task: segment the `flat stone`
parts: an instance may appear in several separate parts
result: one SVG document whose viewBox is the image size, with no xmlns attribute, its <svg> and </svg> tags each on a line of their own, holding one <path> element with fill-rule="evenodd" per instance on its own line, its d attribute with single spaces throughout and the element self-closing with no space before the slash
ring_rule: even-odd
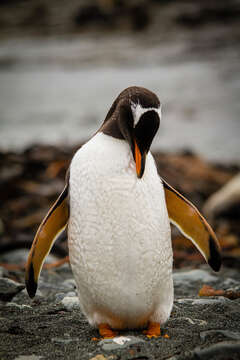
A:
<svg viewBox="0 0 240 360">
<path fill-rule="evenodd" d="M 24 305 L 26 304 L 21 305 L 13 302 L 10 302 L 5 305 L 8 307 L 10 307 L 15 308 L 21 310 L 28 310 L 33 308 L 29 305 Z"/>
<path fill-rule="evenodd" d="M 119 337 L 115 337 L 112 339 L 106 339 L 102 340 L 99 342 L 99 346 L 101 346 L 104 351 L 110 351 L 122 349 L 129 347 L 131 345 L 140 343 L 144 343 L 144 340 L 134 336 L 121 336 Z"/>
<path fill-rule="evenodd" d="M 197 356 L 197 359 L 203 360 L 207 360 L 218 357 L 217 358 L 218 360 L 225 359 L 223 360 L 230 359 L 239 359 L 240 349 L 240 342 L 221 342 L 210 346 L 206 348 L 196 348 L 193 352 L 194 355 Z M 234 355 L 238 356 L 233 358 L 232 356 L 236 356 Z"/>
<path fill-rule="evenodd" d="M 9 301 L 17 294 L 25 288 L 25 286 L 10 279 L 4 278 L 0 278 L 0 300 L 5 301 Z"/>
<path fill-rule="evenodd" d="M 0 278 L 3 277 L 4 272 L 4 268 L 0 266 Z"/>
<path fill-rule="evenodd" d="M 238 281 L 235 280 L 231 278 L 228 278 L 224 280 L 223 285 L 224 287 L 235 286 L 239 284 Z"/>
<path fill-rule="evenodd" d="M 227 298 L 225 298 L 221 296 L 222 297 L 215 298 L 211 298 L 205 299 L 207 298 L 197 299 L 189 298 L 181 299 L 177 299 L 176 302 L 180 304 L 188 304 L 186 303 L 193 305 L 211 305 L 232 303 L 232 301 Z"/>
<path fill-rule="evenodd" d="M 65 294 L 67 295 L 64 296 L 69 297 L 77 297 L 77 296 L 76 292 L 72 291 L 69 292 Z"/>
<path fill-rule="evenodd" d="M 204 331 L 200 333 L 200 336 L 202 340 L 205 340 L 207 337 L 220 334 L 229 339 L 234 340 L 240 340 L 240 332 L 235 332 L 227 330 L 207 330 L 209 331 Z"/>
<path fill-rule="evenodd" d="M 169 324 L 173 324 L 173 326 L 175 326 L 180 323 L 184 322 L 188 324 L 193 325 L 203 326 L 207 325 L 207 321 L 200 319 L 193 318 L 187 317 L 179 317 L 175 318 L 170 318 L 168 321 L 168 326 Z"/>
<path fill-rule="evenodd" d="M 16 358 L 13 360 L 38 360 L 43 358 L 42 356 L 30 355 L 21 355 Z"/>
<path fill-rule="evenodd" d="M 70 338 L 53 338 L 52 337 L 51 342 L 63 345 L 65 345 L 69 344 L 73 342 L 79 342 L 79 338 L 72 338 L 68 337 Z"/>
<path fill-rule="evenodd" d="M 66 296 L 62 299 L 61 303 L 67 311 L 79 310 L 80 308 L 79 300 L 77 296 L 73 296 L 69 297 L 70 296 Z"/>
<path fill-rule="evenodd" d="M 180 285 L 188 286 L 191 285 L 191 282 L 196 282 L 200 281 L 203 283 L 208 283 L 215 282 L 219 279 L 215 276 L 211 275 L 208 271 L 200 269 L 193 269 L 195 270 L 183 271 L 175 272 L 173 275 L 174 284 L 177 286 Z"/>
<path fill-rule="evenodd" d="M 25 263 L 27 260 L 29 250 L 25 249 L 16 249 L 5 253 L 2 255 L 1 256 L 1 262 L 6 263 L 18 264 Z"/>
</svg>

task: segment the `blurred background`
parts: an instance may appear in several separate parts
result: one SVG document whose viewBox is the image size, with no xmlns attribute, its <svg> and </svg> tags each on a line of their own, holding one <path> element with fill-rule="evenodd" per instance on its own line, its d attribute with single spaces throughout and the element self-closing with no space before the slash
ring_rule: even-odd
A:
<svg viewBox="0 0 240 360">
<path fill-rule="evenodd" d="M 240 234 L 240 180 L 238 176 L 240 164 L 240 4 L 239 0 L 137 0 L 73 0 L 69 1 L 53 0 L 0 0 L 0 262 L 6 266 L 22 265 L 25 258 L 21 249 L 29 247 L 39 223 L 63 186 L 65 172 L 76 149 L 98 129 L 114 99 L 125 88 L 132 85 L 144 86 L 157 93 L 163 105 L 163 116 L 159 133 L 154 142 L 153 147 L 161 175 L 204 211 L 217 233 L 223 247 L 225 264 L 229 266 L 240 266 L 239 238 Z M 202 258 L 175 229 L 173 235 L 175 258 L 175 267 L 201 264 Z M 59 257 L 67 256 L 66 235 L 54 247 L 53 254 Z"/>
</svg>

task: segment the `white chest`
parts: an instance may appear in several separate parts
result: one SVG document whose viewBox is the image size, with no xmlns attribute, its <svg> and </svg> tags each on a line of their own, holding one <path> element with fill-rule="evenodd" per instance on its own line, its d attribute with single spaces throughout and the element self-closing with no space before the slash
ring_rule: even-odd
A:
<svg viewBox="0 0 240 360">
<path fill-rule="evenodd" d="M 69 249 L 71 263 L 78 287 L 80 300 L 84 311 L 88 313 L 95 303 L 108 307 L 114 312 L 114 307 L 117 301 L 117 309 L 124 311 L 127 302 L 128 308 L 139 307 L 139 311 L 144 311 L 140 307 L 151 308 L 165 279 L 171 277 L 172 267 L 172 253 L 169 220 L 166 207 L 163 187 L 159 177 L 151 154 L 147 155 L 145 171 L 141 180 L 137 178 L 134 162 L 128 144 L 124 141 L 115 139 L 99 133 L 75 154 L 70 167 L 70 208 L 69 231 Z"/>
</svg>

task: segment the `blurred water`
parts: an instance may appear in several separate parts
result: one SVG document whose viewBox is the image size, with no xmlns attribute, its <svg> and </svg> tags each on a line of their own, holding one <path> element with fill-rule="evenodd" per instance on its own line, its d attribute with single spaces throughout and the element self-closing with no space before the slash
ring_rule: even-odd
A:
<svg viewBox="0 0 240 360">
<path fill-rule="evenodd" d="M 210 160 L 224 162 L 235 161 L 240 162 L 240 147 L 239 143 L 240 127 L 240 96 L 239 62 L 233 50 L 226 53 L 218 53 L 215 57 L 193 56 L 187 52 L 184 41 L 166 45 L 150 44 L 125 37 L 113 38 L 109 37 L 102 43 L 95 37 L 83 40 L 76 39 L 26 40 L 16 40 L 1 42 L 0 47 L 0 147 L 4 149 L 21 149 L 33 143 L 75 144 L 83 141 L 90 137 L 100 125 L 115 97 L 125 88 L 132 85 L 145 86 L 158 94 L 163 105 L 163 116 L 160 130 L 154 144 L 155 149 L 175 151 L 188 148 Z"/>
</svg>

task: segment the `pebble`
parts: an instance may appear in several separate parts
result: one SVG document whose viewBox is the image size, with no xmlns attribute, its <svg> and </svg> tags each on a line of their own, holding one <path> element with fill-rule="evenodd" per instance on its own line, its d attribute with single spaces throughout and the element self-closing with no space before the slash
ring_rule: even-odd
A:
<svg viewBox="0 0 240 360">
<path fill-rule="evenodd" d="M 130 336 L 124 337 L 126 336 L 121 336 L 119 337 L 115 337 L 112 339 L 105 339 L 100 341 L 99 346 L 101 346 L 104 351 L 111 351 L 126 348 L 133 344 L 144 343 L 144 340 L 134 336 Z"/>
<path fill-rule="evenodd" d="M 67 311 L 79 310 L 80 308 L 79 300 L 77 296 L 66 296 L 62 299 L 61 303 Z"/>
<path fill-rule="evenodd" d="M 65 296 L 66 298 L 66 294 L 64 293 L 58 293 L 56 294 L 55 295 L 55 302 L 58 303 L 62 301 Z"/>
<path fill-rule="evenodd" d="M 6 278 L 0 278 L 0 300 L 5 301 L 9 301 L 17 294 L 25 288 L 25 286 L 10 279 Z"/>
</svg>

